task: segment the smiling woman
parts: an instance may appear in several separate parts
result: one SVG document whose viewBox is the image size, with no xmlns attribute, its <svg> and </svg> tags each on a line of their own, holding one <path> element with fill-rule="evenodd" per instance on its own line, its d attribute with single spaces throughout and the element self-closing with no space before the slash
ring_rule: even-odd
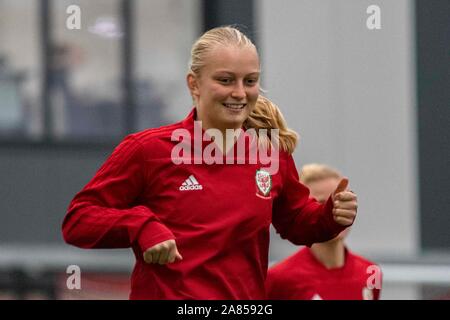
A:
<svg viewBox="0 0 450 320">
<path fill-rule="evenodd" d="M 250 42 L 242 41 L 232 46 L 226 45 L 227 38 L 222 38 L 215 47 L 208 51 L 199 49 L 203 46 L 199 43 L 195 46 L 192 55 L 194 59 L 191 64 L 191 70 L 187 77 L 187 82 L 197 110 L 199 120 L 203 121 L 203 126 L 206 130 L 210 128 L 216 128 L 224 132 L 228 129 L 240 129 L 244 122 L 249 116 L 255 105 L 259 94 L 259 77 L 260 69 L 259 58 L 255 46 Z M 203 62 L 203 67 L 196 59 Z"/>
<path fill-rule="evenodd" d="M 297 139 L 296 134 L 288 129 L 280 111 L 271 101 L 259 95 L 259 60 L 256 48 L 244 34 L 232 27 L 220 27 L 207 32 L 194 44 L 187 81 L 194 103 L 191 113 L 182 121 L 165 127 L 145 130 L 126 137 L 92 179 L 73 199 L 63 223 L 63 235 L 66 242 L 84 248 L 116 248 L 131 247 L 137 259 L 132 277 L 130 299 L 266 299 L 264 282 L 268 268 L 269 228 L 271 222 L 281 236 L 298 245 L 330 240 L 352 223 L 356 213 L 356 195 L 347 195 L 349 200 L 335 201 L 349 211 L 348 219 L 340 219 L 331 197 L 323 205 L 309 197 L 309 191 L 299 180 L 292 155 Z M 228 130 L 254 131 L 259 137 L 264 130 L 279 129 L 279 149 L 274 147 L 278 135 L 268 135 L 267 146 L 271 153 L 277 152 L 275 172 L 269 172 L 260 157 L 254 162 L 249 161 L 251 154 L 250 146 L 245 143 L 240 155 L 243 161 L 238 163 L 196 162 L 173 164 L 172 153 L 179 143 L 171 137 L 178 132 L 189 138 L 183 142 L 200 155 L 209 153 L 209 144 L 202 141 L 203 131 L 196 129 L 196 122 L 202 123 L 203 129 L 224 133 Z M 223 142 L 221 150 L 230 144 L 230 151 L 238 152 L 241 144 L 235 142 L 235 136 L 223 134 L 224 140 L 231 139 L 233 143 Z M 333 195 L 339 196 L 344 188 L 338 186 Z M 192 141 L 199 134 L 200 139 Z"/>
</svg>

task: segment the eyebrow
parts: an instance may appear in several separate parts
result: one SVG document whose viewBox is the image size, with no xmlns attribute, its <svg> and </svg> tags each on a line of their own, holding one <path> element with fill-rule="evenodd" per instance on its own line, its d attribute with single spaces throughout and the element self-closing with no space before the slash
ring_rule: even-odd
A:
<svg viewBox="0 0 450 320">
<path fill-rule="evenodd" d="M 222 70 L 221 70 L 214 72 L 215 75 L 220 74 L 224 74 L 233 75 L 234 77 L 235 73 L 228 71 Z M 258 71 L 254 72 L 244 75 L 247 76 L 259 76 L 260 74 L 260 72 Z"/>
</svg>

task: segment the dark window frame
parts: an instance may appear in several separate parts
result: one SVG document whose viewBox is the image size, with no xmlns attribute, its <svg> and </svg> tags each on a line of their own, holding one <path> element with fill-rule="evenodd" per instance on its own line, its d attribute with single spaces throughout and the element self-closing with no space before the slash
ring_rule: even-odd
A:
<svg viewBox="0 0 450 320">
<path fill-rule="evenodd" d="M 94 137 L 90 139 L 74 137 L 67 137 L 63 139 L 55 138 L 52 134 L 51 126 L 53 121 L 50 85 L 50 71 L 51 60 L 50 49 L 53 38 L 52 34 L 53 18 L 51 13 L 54 6 L 55 0 L 40 0 L 36 14 L 40 17 L 39 21 L 41 66 L 42 70 L 41 99 L 43 116 L 43 135 L 37 139 L 32 137 L 24 136 L 11 137 L 7 136 L 0 136 L 0 146 L 37 147 L 66 147 L 74 148 L 112 146 L 117 144 L 119 137 Z M 120 41 L 121 59 L 121 72 L 122 100 L 123 108 L 122 119 L 123 135 L 129 134 L 136 131 L 137 126 L 136 115 L 136 99 L 133 86 L 135 77 L 134 69 L 135 65 L 134 52 L 135 48 L 134 37 L 135 28 L 134 23 L 135 0 L 120 0 L 119 5 L 124 34 Z M 201 0 L 202 22 L 202 32 L 221 25 L 235 25 L 248 35 L 256 45 L 254 0 L 243 1 L 237 0 Z"/>
</svg>

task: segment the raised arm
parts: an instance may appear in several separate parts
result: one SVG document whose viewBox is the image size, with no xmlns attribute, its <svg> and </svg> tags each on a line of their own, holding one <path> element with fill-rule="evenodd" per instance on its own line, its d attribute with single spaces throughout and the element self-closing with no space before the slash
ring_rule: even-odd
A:
<svg viewBox="0 0 450 320">
<path fill-rule="evenodd" d="M 352 224 L 356 214 L 356 207 L 353 211 L 347 208 L 353 207 L 353 201 L 351 205 L 345 200 L 349 198 L 348 192 L 344 192 L 346 197 L 336 203 L 338 206 L 334 208 L 333 200 L 340 199 L 343 193 L 341 189 L 345 188 L 345 181 L 340 185 L 332 196 L 323 204 L 318 203 L 315 199 L 309 197 L 309 189 L 300 182 L 298 174 L 293 158 L 290 155 L 285 158 L 286 164 L 280 167 L 283 178 L 283 189 L 280 195 L 274 203 L 272 223 L 277 231 L 283 239 L 287 239 L 293 243 L 299 245 L 306 245 L 311 246 L 313 243 L 326 241 L 332 239 L 348 226 Z M 346 208 L 344 213 L 340 208 L 343 206 Z M 341 216 L 345 214 L 345 219 Z"/>
</svg>

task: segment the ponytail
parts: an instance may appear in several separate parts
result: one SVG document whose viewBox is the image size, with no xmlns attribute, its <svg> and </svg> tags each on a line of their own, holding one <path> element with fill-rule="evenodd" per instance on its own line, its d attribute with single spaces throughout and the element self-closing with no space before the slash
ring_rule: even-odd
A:
<svg viewBox="0 0 450 320">
<path fill-rule="evenodd" d="M 259 95 L 258 99 L 254 108 L 250 115 L 244 123 L 244 127 L 248 129 L 252 128 L 256 130 L 259 137 L 259 129 L 267 129 L 270 140 L 270 129 L 279 129 L 279 145 L 282 150 L 292 154 L 295 149 L 299 138 L 297 133 L 287 127 L 287 124 L 282 114 L 277 105 L 262 95 Z"/>
</svg>

